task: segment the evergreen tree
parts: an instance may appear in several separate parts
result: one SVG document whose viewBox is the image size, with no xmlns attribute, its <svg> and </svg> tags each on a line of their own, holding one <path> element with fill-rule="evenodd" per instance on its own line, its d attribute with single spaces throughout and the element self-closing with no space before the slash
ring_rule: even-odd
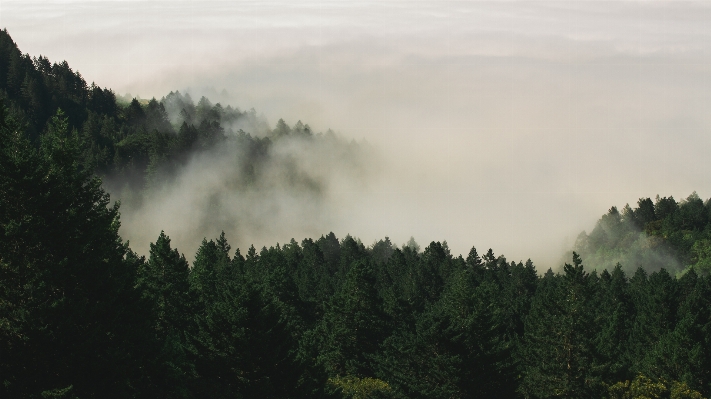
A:
<svg viewBox="0 0 711 399">
<path fill-rule="evenodd" d="M 148 262 L 141 264 L 138 271 L 138 286 L 147 302 L 152 305 L 152 317 L 156 340 L 161 347 L 157 375 L 154 383 L 157 396 L 172 397 L 187 397 L 189 388 L 187 384 L 192 376 L 192 366 L 189 356 L 187 336 L 194 332 L 191 315 L 194 309 L 188 280 L 189 266 L 184 256 L 178 253 L 177 249 L 171 249 L 169 238 L 162 231 L 156 242 L 150 245 L 150 256 Z"/>
<path fill-rule="evenodd" d="M 634 305 L 635 313 L 630 334 L 629 353 L 632 372 L 637 373 L 645 373 L 649 366 L 644 360 L 651 348 L 660 341 L 663 336 L 673 330 L 676 324 L 678 301 L 678 286 L 675 280 L 663 269 L 647 277 L 647 273 L 640 267 L 630 281 L 630 291 Z"/>
<path fill-rule="evenodd" d="M 197 316 L 199 328 L 194 344 L 197 351 L 196 367 L 199 378 L 196 382 L 195 390 L 198 397 L 262 397 L 266 398 L 297 397 L 303 372 L 301 364 L 297 359 L 296 344 L 285 320 L 281 315 L 279 307 L 262 294 L 251 282 L 243 281 L 230 284 L 219 291 L 215 301 L 205 309 L 203 314 Z M 302 393 L 303 397 L 309 396 Z"/>
<path fill-rule="evenodd" d="M 457 274 L 443 295 L 439 303 L 448 318 L 447 327 L 439 334 L 449 341 L 446 345 L 452 349 L 452 355 L 458 356 L 462 360 L 458 372 L 458 384 L 462 397 L 495 398 L 515 397 L 515 370 L 512 356 L 513 342 L 507 335 L 507 321 L 506 309 L 502 308 L 498 299 L 501 295 L 500 287 L 489 281 L 476 286 L 472 270 L 465 269 Z"/>
<path fill-rule="evenodd" d="M 318 397 L 324 394 L 325 374 L 320 374 L 314 365 L 300 357 L 296 329 L 300 323 L 294 320 L 294 312 L 288 302 L 296 292 L 288 281 L 290 277 L 278 263 L 284 259 L 279 249 L 265 250 L 258 256 L 252 246 L 245 261 L 237 251 L 233 260 L 229 258 L 229 247 L 223 233 L 217 241 L 204 241 L 197 254 L 191 276 L 191 284 L 201 300 L 199 310 L 195 315 L 198 329 L 192 342 L 196 356 L 196 371 L 198 375 L 194 389 L 198 397 L 230 397 L 299 398 Z M 264 272 L 252 274 L 239 272 L 243 264 L 245 269 L 260 267 Z"/>
<path fill-rule="evenodd" d="M 263 273 L 263 277 L 259 281 L 259 285 L 264 293 L 272 298 L 272 301 L 278 304 L 282 317 L 287 323 L 295 335 L 295 340 L 305 329 L 303 316 L 309 313 L 299 296 L 299 292 L 296 284 L 294 280 L 294 275 L 297 267 L 295 263 L 290 263 L 286 256 L 285 251 L 280 249 L 278 244 L 276 248 L 265 249 L 261 252 L 259 260 L 259 266 Z M 294 262 L 298 262 L 298 259 L 293 259 Z"/>
<path fill-rule="evenodd" d="M 379 345 L 387 335 L 387 320 L 382 308 L 382 300 L 378 295 L 375 285 L 375 278 L 371 264 L 363 261 L 357 261 L 351 266 L 344 283 L 339 292 L 333 297 L 328 306 L 318 333 L 321 337 L 319 360 L 330 376 L 339 376 L 374 377 L 371 357 L 377 352 Z"/>
<path fill-rule="evenodd" d="M 143 293 L 155 306 L 156 328 L 159 334 L 166 334 L 168 330 L 174 328 L 180 330 L 186 329 L 186 318 L 190 311 L 190 296 L 188 279 L 189 273 L 189 266 L 184 256 L 178 253 L 177 249 L 172 249 L 170 245 L 170 238 L 162 231 L 155 243 L 150 244 L 150 256 L 147 262 L 139 268 L 138 281 L 139 287 Z"/>
<path fill-rule="evenodd" d="M 596 298 L 595 322 L 600 328 L 599 332 L 595 338 L 596 351 L 598 356 L 595 360 L 594 367 L 604 382 L 611 383 L 631 378 L 629 358 L 627 355 L 629 339 L 634 315 L 634 308 L 628 289 L 628 281 L 622 268 L 618 263 L 611 273 L 606 270 L 602 272 Z"/>
<path fill-rule="evenodd" d="M 447 317 L 441 306 L 432 306 L 426 311 L 417 315 L 414 327 L 410 329 L 403 326 L 383 342 L 382 351 L 377 358 L 377 374 L 380 379 L 386 381 L 393 389 L 398 398 L 453 398 L 462 397 L 460 385 L 461 381 L 462 359 L 448 338 L 444 336 L 444 331 L 452 332 L 451 318 Z"/>
<path fill-rule="evenodd" d="M 300 297 L 307 303 L 311 303 L 314 308 L 311 323 L 316 322 L 315 318 L 323 314 L 323 305 L 328 299 L 332 297 L 334 290 L 328 269 L 321 248 L 311 239 L 306 239 L 302 241 L 302 256 L 299 263 L 297 275 L 297 283 Z"/>
<path fill-rule="evenodd" d="M 100 187 L 100 182 L 78 164 L 80 147 L 76 133 L 70 133 L 67 121 L 59 111 L 53 119 L 37 151 L 25 137 L 23 127 L 8 117 L 0 103 L 0 321 L 0 353 L 1 392 L 3 397 L 34 397 L 59 391 L 80 397 L 127 397 L 137 395 L 142 383 L 142 360 L 153 353 L 145 309 L 135 287 L 137 260 L 118 236 L 118 205 L 109 206 L 109 197 Z"/>
<path fill-rule="evenodd" d="M 564 267 L 565 274 L 561 276 L 546 275 L 536 291 L 525 326 L 524 346 L 520 352 L 524 375 L 520 388 L 522 394 L 526 397 L 566 397 L 573 398 L 596 397 L 600 395 L 598 389 L 602 388 L 590 367 L 595 355 L 591 338 L 596 330 L 593 321 L 591 305 L 593 293 L 588 282 L 589 275 L 584 271 L 580 257 L 574 254 L 573 265 L 567 264 Z"/>
<path fill-rule="evenodd" d="M 230 247 L 227 242 L 223 232 L 217 242 L 213 240 L 208 241 L 204 238 L 195 256 L 195 260 L 189 275 L 190 288 L 194 291 L 201 306 L 207 306 L 214 301 L 218 291 L 218 286 L 226 281 L 220 277 L 228 277 L 232 262 L 229 255 Z"/>
<path fill-rule="evenodd" d="M 647 354 L 643 367 L 647 375 L 662 378 L 668 381 L 682 381 L 692 388 L 708 395 L 711 390 L 711 334 L 711 289 L 707 278 L 694 278 L 694 287 L 679 308 L 679 321 L 673 331 L 665 333 Z"/>
<path fill-rule="evenodd" d="M 468 268 L 472 269 L 473 274 L 478 281 L 483 281 L 484 275 L 484 266 L 483 262 L 478 253 L 475 247 L 472 247 L 466 259 L 466 264 Z"/>
</svg>

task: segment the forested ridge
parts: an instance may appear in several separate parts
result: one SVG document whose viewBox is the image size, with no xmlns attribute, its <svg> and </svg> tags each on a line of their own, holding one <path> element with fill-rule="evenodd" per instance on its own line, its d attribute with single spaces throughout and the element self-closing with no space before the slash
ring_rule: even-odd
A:
<svg viewBox="0 0 711 399">
<path fill-rule="evenodd" d="M 290 127 L 281 119 L 273 130 L 253 110 L 243 111 L 232 107 L 214 103 L 202 96 L 196 104 L 188 93 L 171 92 L 159 100 L 139 100 L 135 97 L 126 103 L 111 90 L 87 83 L 79 72 L 73 71 L 66 61 L 52 64 L 45 56 L 33 57 L 21 52 L 6 30 L 0 32 L 0 96 L 11 114 L 22 123 L 30 141 L 36 145 L 49 120 L 60 108 L 67 120 L 68 128 L 77 132 L 81 149 L 79 157 L 82 166 L 109 180 L 119 180 L 134 192 L 170 178 L 195 155 L 229 143 L 237 143 L 242 161 L 243 186 L 258 178 L 261 165 L 269 161 L 272 142 L 281 139 L 294 139 L 336 141 L 333 132 L 317 133 L 300 121 Z M 341 152 L 349 152 L 348 143 L 339 143 Z M 307 186 L 312 182 L 303 182 Z"/>
<path fill-rule="evenodd" d="M 640 198 L 635 209 L 626 204 L 621 213 L 616 207 L 612 207 L 598 222 L 590 234 L 582 232 L 574 247 L 588 262 L 602 268 L 613 266 L 617 263 L 621 263 L 626 271 L 630 272 L 642 265 L 647 270 L 672 269 L 680 274 L 694 268 L 699 273 L 707 274 L 711 269 L 711 202 L 700 199 L 697 193 L 693 193 L 679 203 L 672 197 L 656 197 L 655 202 L 650 198 Z"/>
<path fill-rule="evenodd" d="M 266 129 L 254 115 L 200 101 L 193 109 L 183 94 L 173 93 L 160 101 L 119 103 L 112 91 L 88 85 L 66 65 L 22 55 L 4 30 L 0 35 L 0 269 L 0 396 L 11 398 L 161 398 L 487 398 L 631 398 L 639 397 L 698 398 L 711 395 L 711 286 L 703 248 L 708 239 L 709 205 L 693 195 L 680 204 L 669 198 L 639 200 L 638 208 L 611 209 L 590 235 L 580 236 L 578 249 L 559 272 L 537 273 L 532 261 L 515 262 L 493 252 L 472 250 L 465 256 L 451 254 L 446 242 L 433 242 L 421 249 L 413 240 L 399 248 L 385 238 L 367 246 L 352 236 L 338 238 L 332 233 L 262 248 L 232 249 L 225 234 L 204 240 L 190 263 L 164 232 L 157 236 L 147 257 L 137 256 L 121 238 L 119 207 L 112 204 L 97 175 L 126 174 L 137 188 L 149 186 L 155 170 L 172 170 L 194 152 L 236 136 L 263 150 L 249 153 L 267 155 L 271 140 L 298 134 L 316 137 L 304 124 Z M 627 253 L 637 240 L 655 236 L 685 268 L 683 273 L 670 272 L 666 264 L 611 264 L 597 271 L 584 266 L 588 255 L 614 262 L 611 252 Z M 266 135 L 224 130 L 229 114 Z M 256 156 L 245 161 L 246 170 L 270 159 Z M 175 120 L 166 108 L 181 107 Z"/>
</svg>

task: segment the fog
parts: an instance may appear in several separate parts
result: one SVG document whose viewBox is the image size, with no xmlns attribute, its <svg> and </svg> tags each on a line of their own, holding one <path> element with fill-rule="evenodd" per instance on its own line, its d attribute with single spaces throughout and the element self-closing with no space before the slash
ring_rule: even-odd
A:
<svg viewBox="0 0 711 399">
<path fill-rule="evenodd" d="M 339 218 L 352 197 L 361 198 L 378 179 L 378 169 L 382 164 L 382 154 L 366 142 L 349 141 L 330 132 L 313 134 L 308 131 L 310 126 L 299 123 L 278 135 L 279 126 L 272 131 L 260 131 L 264 126 L 264 122 L 249 113 L 233 123 L 225 123 L 225 139 L 203 149 L 195 149 L 187 161 L 176 166 L 172 162 L 154 171 L 146 187 L 140 188 L 130 185 L 122 175 L 108 175 L 103 185 L 121 200 L 122 235 L 138 245 L 156 240 L 155 232 L 163 230 L 169 233 L 174 244 L 192 256 L 203 238 L 216 238 L 223 230 L 231 244 L 242 248 L 244 253 L 251 244 L 257 247 L 288 243 L 293 238 L 320 237 L 326 226 L 344 224 Z M 258 133 L 253 136 L 243 130 Z"/>
<path fill-rule="evenodd" d="M 558 266 L 582 230 L 590 231 L 607 208 L 658 194 L 682 199 L 694 191 L 708 199 L 711 139 L 711 3 L 674 1 L 596 2 L 575 1 L 469 2 L 402 1 L 354 2 L 84 1 L 42 2 L 1 0 L 0 26 L 6 27 L 23 52 L 66 61 L 87 79 L 122 94 L 158 99 L 175 89 L 244 109 L 254 108 L 272 128 L 281 117 L 291 126 L 301 119 L 316 131 L 335 130 L 343 140 L 367 141 L 369 156 L 352 161 L 364 168 L 356 174 L 320 149 L 275 148 L 309 174 L 318 176 L 323 189 L 317 197 L 279 185 L 264 187 L 257 193 L 223 196 L 224 217 L 207 220 L 197 211 L 190 193 L 220 191 L 224 156 L 197 158 L 176 183 L 155 194 L 158 200 L 143 217 L 124 200 L 122 234 L 143 254 L 162 228 L 189 257 L 199 243 L 193 237 L 214 236 L 224 229 L 230 241 L 243 248 L 251 240 L 258 246 L 333 232 L 341 238 L 350 233 L 367 244 L 387 236 L 400 245 L 413 236 L 420 245 L 446 239 L 453 253 L 467 253 L 472 245 L 518 261 L 531 257 L 540 270 Z M 274 215 L 265 226 L 258 215 Z"/>
</svg>

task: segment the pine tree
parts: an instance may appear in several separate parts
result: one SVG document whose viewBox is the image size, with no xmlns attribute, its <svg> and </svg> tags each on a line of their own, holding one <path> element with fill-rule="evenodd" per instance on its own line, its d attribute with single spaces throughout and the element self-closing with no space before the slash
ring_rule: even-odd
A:
<svg viewBox="0 0 711 399">
<path fill-rule="evenodd" d="M 194 310 L 188 279 L 189 273 L 189 266 L 184 256 L 170 246 L 170 239 L 162 231 L 156 242 L 150 245 L 150 256 L 148 261 L 140 266 L 138 272 L 138 286 L 144 297 L 151 306 L 156 340 L 161 348 L 160 356 L 156 359 L 158 371 L 154 383 L 157 396 L 172 397 L 188 397 L 189 381 L 192 376 L 192 365 L 189 358 L 188 335 L 194 332 L 191 315 Z"/>
<path fill-rule="evenodd" d="M 708 278 L 699 278 L 693 276 L 694 286 L 679 307 L 679 321 L 673 331 L 665 333 L 647 354 L 643 366 L 646 375 L 664 379 L 670 381 L 682 381 L 692 388 L 708 395 L 711 391 L 711 336 L 711 289 Z"/>
<path fill-rule="evenodd" d="M 458 384 L 462 397 L 495 398 L 515 397 L 515 370 L 512 356 L 513 342 L 507 335 L 507 309 L 503 308 L 499 299 L 502 295 L 500 287 L 492 282 L 485 282 L 476 286 L 472 270 L 465 269 L 456 275 L 438 303 L 448 318 L 447 327 L 441 332 L 442 338 L 449 342 L 445 345 L 452 349 L 452 355 L 456 355 L 462 360 L 458 372 Z"/>
<path fill-rule="evenodd" d="M 382 343 L 382 352 L 377 355 L 377 376 L 389 384 L 400 398 L 424 399 L 429 398 L 455 398 L 462 397 L 462 391 L 459 385 L 463 366 L 462 358 L 450 341 L 444 335 L 444 331 L 452 331 L 450 323 L 451 319 L 443 311 L 442 306 L 433 306 L 415 317 L 415 325 L 410 329 L 403 325 Z"/>
<path fill-rule="evenodd" d="M 23 127 L 6 116 L 4 108 L 0 105 L 0 258 L 0 350 L 1 394 L 5 397 L 33 397 L 45 392 L 65 391 L 80 397 L 125 397 L 134 395 L 143 380 L 141 359 L 152 354 L 150 332 L 144 306 L 134 286 L 139 259 L 132 255 L 119 236 L 118 205 L 109 206 L 109 196 L 100 187 L 100 181 L 78 165 L 80 148 L 77 135 L 69 132 L 67 120 L 60 111 L 53 119 L 37 151 L 24 136 Z"/>
<path fill-rule="evenodd" d="M 232 261 L 229 255 L 230 247 L 227 242 L 223 231 L 218 241 L 203 239 L 202 243 L 197 252 L 189 276 L 190 287 L 194 292 L 202 306 L 207 306 L 214 301 L 218 290 L 218 285 L 224 282 L 223 278 L 230 274 Z"/>
<path fill-rule="evenodd" d="M 387 320 L 382 308 L 382 300 L 378 295 L 375 285 L 375 277 L 371 265 L 364 261 L 358 261 L 353 263 L 339 292 L 333 297 L 328 306 L 319 330 L 322 338 L 319 360 L 330 376 L 345 376 L 370 377 L 374 376 L 371 358 L 377 351 L 380 343 L 387 337 Z"/>
<path fill-rule="evenodd" d="M 595 355 L 591 337 L 595 330 L 591 306 L 593 293 L 588 282 L 589 275 L 583 270 L 582 263 L 578 255 L 573 253 L 573 265 L 567 264 L 564 267 L 565 274 L 561 276 L 546 275 L 539 285 L 533 300 L 530 313 L 526 319 L 524 341 L 524 346 L 520 352 L 524 375 L 520 388 L 522 394 L 526 397 L 565 397 L 574 398 L 595 397 L 602 385 L 593 380 L 594 374 L 590 368 Z"/>
<path fill-rule="evenodd" d="M 622 267 L 618 263 L 610 274 L 606 269 L 601 274 L 597 295 L 595 323 L 601 327 L 595 339 L 596 352 L 598 356 L 595 360 L 594 367 L 602 380 L 609 384 L 631 378 L 629 358 L 627 354 L 629 338 L 634 314 L 632 299 L 629 293 L 629 284 Z"/>
<path fill-rule="evenodd" d="M 160 334 L 166 334 L 169 329 L 185 329 L 186 314 L 190 312 L 190 296 L 188 279 L 189 273 L 189 265 L 184 256 L 178 253 L 177 249 L 172 249 L 170 245 L 170 238 L 162 231 L 155 243 L 150 244 L 150 256 L 147 263 L 139 268 L 138 281 L 139 287 L 143 293 L 155 306 L 156 330 Z"/>
<path fill-rule="evenodd" d="M 635 314 L 632 324 L 628 346 L 630 359 L 631 369 L 634 373 L 645 373 L 650 365 L 644 360 L 648 355 L 649 350 L 657 344 L 664 335 L 673 331 L 676 324 L 679 289 L 677 282 L 663 269 L 658 272 L 652 273 L 648 278 L 646 272 L 640 267 L 630 281 L 630 293 L 634 304 Z"/>
</svg>

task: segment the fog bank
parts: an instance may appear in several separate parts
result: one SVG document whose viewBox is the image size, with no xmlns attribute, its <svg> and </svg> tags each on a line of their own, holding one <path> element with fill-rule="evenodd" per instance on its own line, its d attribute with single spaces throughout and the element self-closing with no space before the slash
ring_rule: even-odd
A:
<svg viewBox="0 0 711 399">
<path fill-rule="evenodd" d="M 66 60 L 88 80 L 148 99 L 178 89 L 245 109 L 255 108 L 274 127 L 279 117 L 294 125 L 299 119 L 317 131 L 336 130 L 343 137 L 365 140 L 383 156 L 356 184 L 337 158 L 307 167 L 310 173 L 321 174 L 325 183 L 319 203 L 307 192 L 293 192 L 278 184 L 260 189 L 264 196 L 227 194 L 219 187 L 230 162 L 219 156 L 196 159 L 174 187 L 159 192 L 149 220 L 134 215 L 124 200 L 122 233 L 143 253 L 162 227 L 172 237 L 185 237 L 185 242 L 237 226 L 233 240 L 252 239 L 268 244 L 334 232 L 340 237 L 350 234 L 368 243 L 386 236 L 402 244 L 412 235 L 422 246 L 432 240 L 447 240 L 453 252 L 466 254 L 472 245 L 506 255 L 512 261 L 531 257 L 539 267 L 556 266 L 582 230 L 591 230 L 596 220 L 611 206 L 659 194 L 681 198 L 693 191 L 707 199 L 710 164 L 711 134 L 711 8 L 708 2 L 433 2 L 199 2 L 20 2 L 2 1 L 0 25 L 7 27 L 23 51 Z M 185 213 L 205 198 L 201 193 L 212 193 L 226 214 L 219 221 Z M 280 220 L 261 226 L 260 216 L 278 207 Z"/>
</svg>

